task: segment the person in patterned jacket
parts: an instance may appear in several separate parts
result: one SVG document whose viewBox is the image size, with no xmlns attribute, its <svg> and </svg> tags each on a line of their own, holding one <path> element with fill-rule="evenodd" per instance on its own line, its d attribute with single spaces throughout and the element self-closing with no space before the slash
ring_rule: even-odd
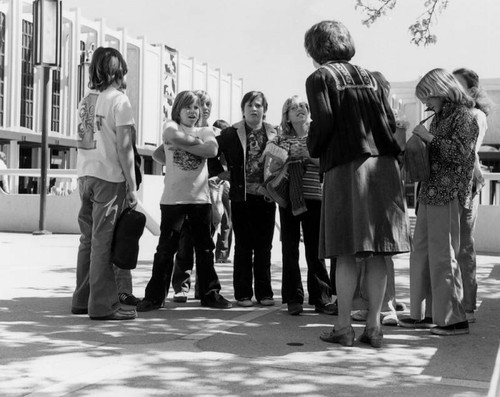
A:
<svg viewBox="0 0 500 397">
<path fill-rule="evenodd" d="M 472 178 L 475 160 L 475 147 L 479 129 L 476 119 L 472 110 L 474 103 L 453 75 L 443 69 L 433 69 L 421 79 L 416 88 L 416 97 L 435 113 L 429 131 L 422 123 L 416 126 L 413 133 L 422 139 L 429 146 L 430 170 L 429 180 L 421 183 L 418 199 L 419 204 L 414 235 L 414 249 L 410 257 L 410 318 L 403 321 L 403 326 L 410 324 L 422 328 L 422 324 L 429 325 L 433 323 L 437 325 L 431 328 L 431 333 L 439 335 L 454 335 L 470 333 L 463 303 L 463 289 L 460 269 L 457 260 L 460 243 L 460 215 L 464 208 L 470 209 L 472 205 Z"/>
</svg>

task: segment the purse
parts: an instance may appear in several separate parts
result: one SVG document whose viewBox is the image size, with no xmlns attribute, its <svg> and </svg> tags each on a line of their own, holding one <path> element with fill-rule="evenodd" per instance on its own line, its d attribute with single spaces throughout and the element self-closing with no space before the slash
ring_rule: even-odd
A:
<svg viewBox="0 0 500 397">
<path fill-rule="evenodd" d="M 428 145 L 419 137 L 415 134 L 406 142 L 406 146 L 404 154 L 404 160 L 405 180 L 410 183 L 419 182 L 424 182 L 428 180 L 430 176 L 430 162 Z"/>
<path fill-rule="evenodd" d="M 146 222 L 146 216 L 140 212 L 130 208 L 126 208 L 121 214 L 115 227 L 113 238 L 111 260 L 117 267 L 128 270 L 136 268 L 139 251 L 139 240 L 143 233 Z"/>
</svg>

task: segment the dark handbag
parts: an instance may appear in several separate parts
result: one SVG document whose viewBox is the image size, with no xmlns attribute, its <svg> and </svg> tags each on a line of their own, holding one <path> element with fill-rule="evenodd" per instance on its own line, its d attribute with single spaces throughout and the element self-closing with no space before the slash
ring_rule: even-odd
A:
<svg viewBox="0 0 500 397">
<path fill-rule="evenodd" d="M 118 267 L 122 269 L 132 269 L 136 268 L 139 251 L 139 240 L 143 233 L 146 222 L 146 216 L 140 212 L 127 207 L 122 213 L 119 218 L 116 225 L 113 236 L 111 261 Z"/>
<path fill-rule="evenodd" d="M 430 176 L 430 163 L 428 146 L 421 138 L 416 135 L 414 135 L 407 141 L 404 154 L 404 166 L 406 182 L 412 183 L 415 182 L 424 182 L 428 180 Z"/>
</svg>

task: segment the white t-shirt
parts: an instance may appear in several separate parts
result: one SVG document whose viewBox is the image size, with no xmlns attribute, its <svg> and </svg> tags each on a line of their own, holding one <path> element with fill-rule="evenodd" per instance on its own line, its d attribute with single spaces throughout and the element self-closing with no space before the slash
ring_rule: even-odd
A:
<svg viewBox="0 0 500 397">
<path fill-rule="evenodd" d="M 487 119 L 485 113 L 480 110 L 476 108 L 475 107 L 472 111 L 476 118 L 478 124 L 479 130 L 479 132 L 476 145 L 476 153 L 478 153 L 484 139 L 487 128 Z"/>
<path fill-rule="evenodd" d="M 77 172 L 78 176 L 93 176 L 107 181 L 116 183 L 125 181 L 125 177 L 119 162 L 117 146 L 116 127 L 135 124 L 131 105 L 127 96 L 114 87 L 109 87 L 101 93 L 90 93 L 80 102 L 79 111 L 80 123 L 78 127 L 79 140 L 78 145 Z"/>
<path fill-rule="evenodd" d="M 211 203 L 208 181 L 208 176 L 207 159 L 190 153 L 184 150 L 175 147 L 168 143 L 164 143 L 165 159 L 166 159 L 165 168 L 164 189 L 160 203 L 169 205 L 178 204 L 202 204 Z M 184 127 L 182 130 L 188 134 L 200 138 L 204 143 L 209 137 L 214 137 L 214 133 L 210 128 L 204 127 L 194 127 L 189 129 Z"/>
</svg>

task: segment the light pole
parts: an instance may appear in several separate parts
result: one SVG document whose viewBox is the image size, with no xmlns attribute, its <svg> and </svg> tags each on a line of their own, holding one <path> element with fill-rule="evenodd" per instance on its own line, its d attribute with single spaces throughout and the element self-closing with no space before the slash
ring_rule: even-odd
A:
<svg viewBox="0 0 500 397">
<path fill-rule="evenodd" d="M 34 65 L 43 69 L 43 107 L 42 120 L 41 159 L 40 200 L 39 230 L 33 232 L 34 235 L 38 235 L 51 234 L 45 228 L 45 216 L 47 189 L 48 143 L 48 133 L 50 129 L 50 107 L 51 101 L 50 78 L 50 70 L 59 68 L 61 64 L 61 43 L 62 21 L 62 0 L 34 0 L 33 5 L 34 35 Z"/>
</svg>

